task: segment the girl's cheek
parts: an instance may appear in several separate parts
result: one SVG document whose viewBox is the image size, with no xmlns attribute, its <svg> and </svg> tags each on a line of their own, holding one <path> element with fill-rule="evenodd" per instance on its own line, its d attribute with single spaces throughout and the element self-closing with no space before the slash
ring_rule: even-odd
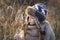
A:
<svg viewBox="0 0 60 40">
<path fill-rule="evenodd" d="M 34 19 L 30 18 L 29 19 L 30 24 L 34 24 Z"/>
</svg>

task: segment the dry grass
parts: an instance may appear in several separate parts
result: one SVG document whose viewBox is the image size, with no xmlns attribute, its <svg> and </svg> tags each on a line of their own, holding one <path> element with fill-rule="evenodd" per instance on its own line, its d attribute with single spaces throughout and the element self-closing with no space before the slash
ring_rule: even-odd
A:
<svg viewBox="0 0 60 40">
<path fill-rule="evenodd" d="M 24 20 L 23 19 L 25 17 L 24 13 L 25 13 L 25 10 L 28 5 L 32 5 L 36 3 L 41 2 L 41 1 L 37 0 L 35 1 L 35 0 L 32 1 L 32 0 L 31 1 L 28 1 L 28 0 L 22 1 L 22 0 L 0 0 L 0 40 L 14 40 L 14 35 L 16 31 L 16 29 L 20 28 L 21 26 L 23 26 Z M 53 5 L 55 2 L 52 1 L 52 3 L 51 3 L 51 1 L 48 4 L 50 4 L 50 5 L 48 5 L 48 8 L 49 8 L 49 14 L 47 19 L 49 20 L 49 22 L 51 23 L 55 31 L 57 37 L 57 40 L 60 40 L 59 36 L 60 37 L 60 34 L 59 33 L 60 33 L 60 29 L 59 29 L 60 28 L 59 26 L 60 26 L 59 24 L 60 24 L 60 18 L 59 18 L 60 16 L 57 16 L 57 15 L 60 15 L 59 13 L 59 5 L 58 8 L 56 7 L 56 5 L 55 5 L 55 9 L 53 9 L 54 7 Z M 57 4 L 57 3 L 59 4 L 58 2 L 56 3 Z M 56 10 L 56 9 L 58 9 Z M 51 13 L 53 13 L 51 14 Z M 52 4 L 52 5 L 51 4 Z M 51 6 L 50 6 L 51 5 Z M 57 11 L 58 10 L 58 11 Z M 57 14 L 56 14 L 57 13 Z M 24 15 L 24 16 L 23 15 Z M 52 20 L 52 21 L 51 21 Z"/>
</svg>

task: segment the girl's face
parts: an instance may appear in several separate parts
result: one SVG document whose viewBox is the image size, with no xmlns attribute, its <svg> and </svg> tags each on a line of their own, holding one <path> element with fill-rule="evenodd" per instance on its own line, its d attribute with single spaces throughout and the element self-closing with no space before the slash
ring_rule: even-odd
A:
<svg viewBox="0 0 60 40">
<path fill-rule="evenodd" d="M 28 22 L 31 24 L 35 24 L 35 22 L 34 18 L 30 17 L 29 16 Z"/>
</svg>

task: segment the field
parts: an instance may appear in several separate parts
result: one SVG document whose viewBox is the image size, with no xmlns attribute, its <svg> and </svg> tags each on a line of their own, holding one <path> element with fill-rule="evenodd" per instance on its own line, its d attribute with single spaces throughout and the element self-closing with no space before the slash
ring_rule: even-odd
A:
<svg viewBox="0 0 60 40">
<path fill-rule="evenodd" d="M 60 0 L 47 0 L 49 1 L 45 0 L 29 0 L 31 1 L 27 0 L 0 0 L 0 40 L 14 40 L 14 35 L 16 31 L 16 30 L 19 26 L 19 29 L 21 25 L 22 27 L 21 23 L 22 25 L 24 20 L 23 19 L 25 16 L 24 15 L 26 7 L 30 5 L 31 6 L 37 3 L 42 2 L 46 4 L 48 9 L 48 14 L 47 19 L 51 24 L 52 27 L 54 31 L 56 36 L 56 40 L 60 40 Z"/>
</svg>

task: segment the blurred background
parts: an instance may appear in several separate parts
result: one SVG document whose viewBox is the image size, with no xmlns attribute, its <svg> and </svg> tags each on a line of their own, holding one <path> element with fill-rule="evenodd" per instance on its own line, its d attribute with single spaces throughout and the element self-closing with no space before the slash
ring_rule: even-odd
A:
<svg viewBox="0 0 60 40">
<path fill-rule="evenodd" d="M 21 16 L 24 16 L 25 11 L 26 7 L 30 5 L 31 6 L 37 3 L 40 3 L 41 2 L 47 5 L 48 10 L 48 14 L 47 19 L 51 24 L 52 27 L 54 31 L 56 36 L 56 40 L 60 40 L 60 0 L 0 0 L 0 40 L 14 40 L 14 35 L 16 31 L 17 28 L 20 27 L 23 22 L 23 18 L 25 18 Z"/>
</svg>

